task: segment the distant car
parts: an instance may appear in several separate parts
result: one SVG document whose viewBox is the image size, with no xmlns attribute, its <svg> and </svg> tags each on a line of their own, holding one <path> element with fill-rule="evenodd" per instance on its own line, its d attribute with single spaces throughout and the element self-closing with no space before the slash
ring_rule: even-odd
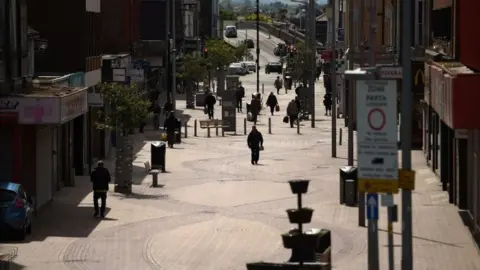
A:
<svg viewBox="0 0 480 270">
<path fill-rule="evenodd" d="M 283 68 L 283 67 L 282 63 L 278 62 L 270 62 L 266 65 L 265 69 L 265 73 L 268 74 L 274 72 L 279 73 L 277 74 L 282 74 Z"/>
<path fill-rule="evenodd" d="M 286 56 L 287 52 L 287 48 L 286 44 L 282 43 L 279 43 L 274 49 L 274 55 L 276 56 L 283 57 L 281 56 Z"/>
<path fill-rule="evenodd" d="M 248 49 L 256 47 L 254 45 L 254 43 L 252 39 L 246 39 L 243 41 L 247 46 Z"/>
<path fill-rule="evenodd" d="M 256 68 L 256 63 L 253 61 L 245 61 L 241 63 L 244 63 L 249 71 L 256 72 L 257 66 Z"/>
<path fill-rule="evenodd" d="M 3 231 L 8 230 L 12 230 L 19 240 L 24 240 L 27 234 L 31 234 L 32 226 L 33 206 L 31 198 L 27 196 L 23 188 L 20 184 L 9 182 L 0 182 L 0 229 Z"/>
<path fill-rule="evenodd" d="M 225 34 L 225 37 L 230 38 L 237 38 L 237 31 L 236 27 L 232 25 L 227 25 L 229 26 L 226 26 L 224 30 Z"/>
<path fill-rule="evenodd" d="M 228 74 L 231 75 L 247 75 L 249 72 L 246 66 L 247 65 L 242 65 L 242 63 L 233 63 L 229 65 L 228 70 Z"/>
</svg>

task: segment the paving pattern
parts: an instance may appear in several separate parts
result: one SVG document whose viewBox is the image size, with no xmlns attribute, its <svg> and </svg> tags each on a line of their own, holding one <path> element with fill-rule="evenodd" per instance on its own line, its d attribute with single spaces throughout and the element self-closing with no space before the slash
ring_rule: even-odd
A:
<svg viewBox="0 0 480 270">
<path fill-rule="evenodd" d="M 327 228 L 332 231 L 334 270 L 366 269 L 366 229 L 357 226 L 357 209 L 339 205 L 338 168 L 346 163 L 346 143 L 338 148 L 338 158 L 331 159 L 330 117 L 326 117 L 321 106 L 316 106 L 317 120 L 315 129 L 310 128 L 310 122 L 303 123 L 300 134 L 280 121 L 284 112 L 272 117 L 272 134 L 268 134 L 266 123 L 269 116 L 262 114 L 262 124 L 258 126 L 265 136 L 265 151 L 261 152 L 260 166 L 251 166 L 245 135 L 206 138 L 199 130 L 199 137 L 188 137 L 175 149 L 167 149 L 167 173 L 159 175 L 164 188 L 151 188 L 151 179 L 143 171 L 143 162 L 149 159 L 150 147 L 147 142 L 136 156 L 134 172 L 135 179 L 134 194 L 128 196 L 110 193 L 108 199 L 109 211 L 106 219 L 102 221 L 91 219 L 92 203 L 88 178 L 77 178 L 78 187 L 62 189 L 49 207 L 39 214 L 32 237 L 24 243 L 15 243 L 20 253 L 15 262 L 27 269 L 104 269 L 235 270 L 245 269 L 245 262 L 260 260 L 283 261 L 289 258 L 289 252 L 282 247 L 280 234 L 291 228 L 284 210 L 296 207 L 296 199 L 290 192 L 287 181 L 300 178 L 311 180 L 309 192 L 304 198 L 304 204 L 315 209 L 313 220 L 309 227 Z M 454 269 L 470 270 L 480 269 L 480 262 L 476 248 L 467 230 L 439 187 L 437 179 L 425 166 L 420 153 L 413 153 L 414 166 L 418 171 L 417 189 L 413 195 L 415 269 L 449 270 Z M 387 269 L 386 253 L 385 212 L 381 209 L 380 230 L 381 269 Z M 277 41 L 261 34 L 262 64 L 275 58 L 271 53 Z M 255 73 L 241 78 L 249 93 L 254 92 Z M 261 75 L 267 91 L 272 91 L 275 75 Z M 282 111 L 295 94 L 289 93 L 278 96 Z M 136 141 L 142 142 L 158 135 L 149 129 L 145 135 L 136 135 Z M 185 110 L 194 120 L 206 117 L 201 110 Z M 323 99 L 323 82 L 318 82 L 316 99 Z M 400 248 L 396 248 L 396 262 L 400 263 Z M 255 40 L 254 31 L 248 31 L 247 36 Z M 396 224 L 395 233 L 400 232 L 400 224 Z M 188 134 L 193 135 L 193 126 L 190 125 Z M 239 114 L 239 124 L 246 115 Z M 396 234 L 395 242 L 400 244 L 400 237 Z M 239 31 L 239 38 L 246 33 Z"/>
</svg>

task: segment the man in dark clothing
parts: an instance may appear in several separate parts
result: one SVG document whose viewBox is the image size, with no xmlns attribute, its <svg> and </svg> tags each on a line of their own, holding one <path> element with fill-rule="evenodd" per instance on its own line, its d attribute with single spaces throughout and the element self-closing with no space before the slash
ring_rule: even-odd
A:
<svg viewBox="0 0 480 270">
<path fill-rule="evenodd" d="M 242 100 L 245 96 L 245 89 L 240 83 L 235 94 L 237 103 L 237 112 L 242 112 Z"/>
<path fill-rule="evenodd" d="M 323 103 L 325 107 L 325 116 L 329 115 L 331 116 L 332 99 L 332 98 L 331 94 L 328 93 L 324 95 L 324 99 Z"/>
<path fill-rule="evenodd" d="M 173 110 L 173 104 L 169 101 L 167 100 L 164 105 L 164 113 L 166 117 L 168 114 L 169 113 Z"/>
<path fill-rule="evenodd" d="M 278 75 L 275 81 L 274 80 L 274 85 L 277 90 L 277 95 L 278 95 L 281 88 L 283 87 L 283 83 L 279 76 Z"/>
<path fill-rule="evenodd" d="M 252 126 L 252 129 L 248 136 L 247 141 L 248 147 L 250 148 L 251 152 L 251 165 L 258 164 L 260 150 L 263 149 L 263 137 L 261 133 L 257 130 L 256 126 Z"/>
<path fill-rule="evenodd" d="M 169 116 L 165 121 L 164 126 L 165 131 L 166 129 L 167 137 L 167 143 L 170 148 L 173 148 L 173 145 L 175 141 L 175 130 L 179 124 L 179 123 L 175 116 L 173 112 L 171 112 Z"/>
<path fill-rule="evenodd" d="M 295 90 L 296 95 L 299 95 L 300 89 L 304 88 L 303 87 L 303 85 L 304 84 L 300 83 Z"/>
<path fill-rule="evenodd" d="M 290 127 L 293 128 L 294 126 L 294 124 L 298 116 L 299 110 L 295 101 L 296 100 L 291 100 L 288 105 L 287 108 L 286 112 L 288 117 L 289 117 Z"/>
<path fill-rule="evenodd" d="M 252 121 L 255 125 L 258 119 L 258 115 L 260 114 L 262 104 L 261 106 L 260 96 L 259 98 L 258 94 L 256 97 L 255 95 L 251 102 L 250 107 L 250 112 L 252 116 Z"/>
<path fill-rule="evenodd" d="M 97 166 L 91 174 L 91 181 L 93 185 L 93 189 L 94 211 L 94 217 L 99 217 L 99 209 L 98 200 L 101 199 L 100 215 L 102 218 L 105 217 L 106 201 L 107 196 L 107 192 L 109 189 L 109 184 L 111 180 L 109 172 L 104 166 L 103 161 L 98 161 Z"/>
<path fill-rule="evenodd" d="M 273 117 L 275 109 L 278 104 L 278 103 L 277 99 L 273 92 L 271 92 L 267 99 L 266 104 L 269 108 L 270 107 L 271 114 Z"/>
<path fill-rule="evenodd" d="M 209 117 L 209 119 L 214 119 L 214 106 L 216 103 L 216 99 L 211 92 L 206 96 L 205 101 L 205 107 L 207 111 L 207 113 Z"/>
</svg>

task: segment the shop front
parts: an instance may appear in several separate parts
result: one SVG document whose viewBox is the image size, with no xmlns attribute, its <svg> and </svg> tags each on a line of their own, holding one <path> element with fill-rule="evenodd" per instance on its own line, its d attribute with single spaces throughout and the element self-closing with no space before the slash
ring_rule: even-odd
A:
<svg viewBox="0 0 480 270">
<path fill-rule="evenodd" d="M 423 138 L 424 151 L 426 159 L 432 170 L 439 175 L 443 190 L 448 192 L 450 203 L 457 205 L 460 209 L 468 210 L 473 220 L 477 220 L 480 226 L 480 208 L 476 207 L 480 204 L 480 187 L 477 183 L 480 179 L 480 175 L 475 168 L 480 166 L 480 160 L 475 159 L 480 149 L 480 117 L 480 107 L 478 103 L 480 94 L 475 87 L 480 84 L 480 74 L 475 73 L 459 63 L 449 64 L 448 68 L 439 63 L 429 62 L 425 67 L 425 100 L 423 128 L 425 132 Z"/>
<path fill-rule="evenodd" d="M 2 149 L 2 160 L 5 161 L 0 170 L 1 179 L 5 181 L 13 181 L 23 184 L 28 193 L 35 194 L 36 207 L 40 207 L 50 200 L 56 192 L 65 185 L 75 185 L 74 178 L 75 166 L 83 162 L 83 153 L 85 153 L 85 145 L 83 139 L 85 132 L 84 115 L 87 111 L 87 94 L 84 88 L 63 88 L 56 91 L 49 89 L 49 94 L 34 94 L 11 97 L 0 99 L 1 104 L 16 104 L 9 107 L 5 106 L 0 108 L 1 129 L 0 134 L 1 138 L 0 142 Z"/>
</svg>

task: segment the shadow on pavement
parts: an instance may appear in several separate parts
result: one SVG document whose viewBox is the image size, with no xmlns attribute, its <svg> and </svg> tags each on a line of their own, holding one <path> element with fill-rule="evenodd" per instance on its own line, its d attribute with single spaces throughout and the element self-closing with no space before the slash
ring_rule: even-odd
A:
<svg viewBox="0 0 480 270">
<path fill-rule="evenodd" d="M 92 188 L 88 177 L 76 177 L 76 187 L 65 187 L 56 194 L 51 202 L 44 206 L 39 210 L 32 223 L 32 234 L 27 236 L 24 242 L 43 241 L 49 237 L 68 237 L 79 238 L 88 237 L 97 226 L 102 219 L 93 218 L 94 209 L 93 208 L 93 198 L 91 194 Z M 106 215 L 109 211 L 108 204 L 108 197 L 107 202 Z"/>
<path fill-rule="evenodd" d="M 475 225 L 473 218 L 467 210 L 458 210 L 458 213 L 463 223 L 469 230 L 478 248 L 479 246 L 480 248 L 480 236 L 479 234 L 475 232 Z"/>
</svg>

